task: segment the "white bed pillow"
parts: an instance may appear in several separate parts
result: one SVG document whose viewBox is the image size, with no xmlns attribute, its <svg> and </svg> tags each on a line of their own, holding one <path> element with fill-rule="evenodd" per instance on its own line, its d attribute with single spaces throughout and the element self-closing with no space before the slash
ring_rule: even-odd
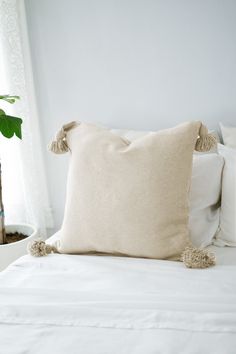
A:
<svg viewBox="0 0 236 354">
<path fill-rule="evenodd" d="M 193 158 L 193 166 L 190 193 L 190 201 L 189 222 L 190 238 L 195 247 L 205 247 L 213 243 L 213 239 L 217 232 L 219 227 L 220 210 L 219 201 L 220 201 L 222 172 L 224 161 L 222 156 L 215 152 L 211 152 L 207 153 L 194 153 Z M 148 131 L 120 130 L 113 129 L 112 132 L 128 140 L 133 141 L 148 134 Z M 217 133 L 213 135 L 217 137 Z"/>
<path fill-rule="evenodd" d="M 223 140 L 224 144 L 225 145 L 231 148 L 232 148 L 236 149 L 236 127 L 234 126 L 227 126 L 222 123 L 220 123 L 220 126 Z"/>
<path fill-rule="evenodd" d="M 222 186 L 221 206 L 220 219 L 220 227 L 219 232 L 214 243 L 219 246 L 236 246 L 236 150 L 220 144 L 218 144 L 219 153 L 223 156 L 225 163 L 223 171 Z"/>
<path fill-rule="evenodd" d="M 191 240 L 196 247 L 205 247 L 212 244 L 214 236 L 215 236 L 219 228 L 220 214 L 220 200 L 221 192 L 222 172 L 224 164 L 224 158 L 217 153 L 211 153 L 207 154 L 194 154 L 193 161 L 193 167 L 190 194 L 190 204 L 189 227 Z"/>
</svg>

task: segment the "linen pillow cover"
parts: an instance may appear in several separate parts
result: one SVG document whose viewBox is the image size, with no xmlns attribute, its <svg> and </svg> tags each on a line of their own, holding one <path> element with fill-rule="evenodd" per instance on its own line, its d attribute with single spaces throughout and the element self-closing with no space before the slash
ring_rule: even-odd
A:
<svg viewBox="0 0 236 354">
<path fill-rule="evenodd" d="M 107 129 L 90 124 L 82 123 L 78 124 L 74 123 L 64 126 L 51 146 L 52 151 L 59 153 L 71 150 L 71 158 L 67 186 L 67 194 L 64 218 L 58 250 L 61 253 L 87 253 L 94 252 L 162 259 L 179 259 L 182 252 L 190 243 L 188 225 L 188 213 L 189 209 L 188 196 L 191 178 L 193 150 L 209 150 L 215 142 L 214 138 L 207 134 L 207 129 L 199 122 L 189 122 L 173 128 L 149 134 L 132 142 L 117 136 Z"/>
<path fill-rule="evenodd" d="M 189 200 L 189 225 L 190 239 L 194 246 L 199 247 L 205 247 L 213 243 L 213 239 L 219 229 L 220 217 L 220 198 L 221 192 L 222 172 L 224 164 L 224 159 L 219 153 L 212 150 L 217 151 L 217 146 L 216 146 L 207 153 L 201 153 L 195 152 L 193 156 L 193 164 Z M 131 141 L 131 142 L 148 134 L 149 132 L 145 131 L 123 130 L 119 130 L 113 129 L 112 132 Z M 217 141 L 220 140 L 216 131 L 210 132 L 215 136 Z"/>
</svg>

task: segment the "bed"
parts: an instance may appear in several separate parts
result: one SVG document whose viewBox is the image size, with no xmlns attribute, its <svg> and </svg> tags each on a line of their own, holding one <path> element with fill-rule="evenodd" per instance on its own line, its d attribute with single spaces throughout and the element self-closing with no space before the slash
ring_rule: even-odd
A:
<svg viewBox="0 0 236 354">
<path fill-rule="evenodd" d="M 192 162 L 192 149 L 187 160 L 183 159 L 183 152 L 188 151 L 181 144 L 185 141 L 188 148 L 191 135 L 187 131 L 195 124 L 199 125 L 195 144 L 212 141 L 201 123 L 193 123 L 178 130 L 176 134 L 164 132 L 159 146 L 159 134 L 151 133 L 132 146 L 103 129 L 79 124 L 70 133 L 66 132 L 75 122 L 63 126 L 52 145 L 53 150 L 74 150 L 70 184 L 64 219 L 60 232 L 47 241 L 61 254 L 53 254 L 43 257 L 24 256 L 12 264 L 0 274 L 0 354 L 159 354 L 212 354 L 235 354 L 236 342 L 236 248 L 209 246 L 216 253 L 217 265 L 206 269 L 189 269 L 181 262 L 161 260 L 168 256 L 153 256 L 152 250 L 161 251 L 162 240 L 169 242 L 162 248 L 168 254 L 172 246 L 173 255 L 178 254 L 176 249 L 183 244 L 176 237 L 180 235 L 174 221 L 184 222 L 186 232 L 189 228 L 186 222 L 188 213 L 182 215 L 183 210 L 187 211 L 188 187 L 191 177 L 191 165 L 188 170 L 188 179 L 183 184 L 184 195 L 180 199 L 175 191 L 181 189 L 181 183 L 173 185 L 172 176 L 176 177 L 187 161 Z M 194 219 L 193 227 L 189 226 L 190 238 L 194 229 L 199 242 L 198 247 L 211 244 L 220 224 L 219 215 L 219 200 L 223 162 L 216 153 L 208 158 L 195 156 L 191 186 L 195 192 L 190 195 L 190 220 Z M 123 177 L 124 166 L 119 167 L 120 156 L 126 162 L 126 155 L 140 144 L 140 149 L 149 141 L 147 150 L 154 144 L 156 154 L 176 167 L 175 174 L 163 169 L 163 176 L 159 179 L 165 183 L 159 187 L 155 176 L 161 172 L 154 158 L 152 148 L 147 160 L 150 165 L 144 168 L 137 165 L 137 171 L 142 170 L 144 174 L 133 193 L 133 180 L 138 174 L 133 171 L 133 164 L 128 163 L 129 178 Z M 155 228 L 154 238 L 150 238 L 147 258 L 137 258 L 86 254 L 82 255 L 67 254 L 86 252 L 106 252 L 110 249 L 123 254 L 143 256 L 143 248 L 151 234 L 149 225 L 157 221 L 157 216 L 163 219 L 160 224 L 164 231 L 175 230 L 164 238 L 162 230 Z M 169 158 L 163 155 L 163 137 L 166 133 L 166 138 L 180 139 L 181 155 L 175 144 L 169 149 Z M 93 136 L 101 142 L 97 145 L 92 144 L 91 159 L 84 155 L 84 146 L 77 152 L 77 145 L 90 144 Z M 117 146 L 122 146 L 117 151 L 118 160 L 110 165 L 104 157 L 114 152 Z M 153 201 L 170 201 L 170 208 L 166 206 L 167 213 L 162 214 L 162 206 L 149 204 Z M 135 238 L 142 223 L 138 222 L 140 214 L 145 219 L 144 227 L 139 239 Z M 102 163 L 93 157 L 102 148 Z M 155 164 L 157 171 L 152 179 L 145 171 L 152 171 Z M 122 253 L 119 247 L 132 240 L 133 247 L 130 243 Z M 146 194 L 146 188 L 153 184 L 153 192 Z M 125 212 L 134 210 L 138 213 L 127 217 Z M 100 172 L 109 167 L 109 171 L 102 178 Z M 140 185 L 144 189 L 140 196 L 136 197 L 136 190 L 140 191 Z M 82 167 L 78 165 L 83 154 L 84 160 Z M 69 221 L 66 228 L 65 218 L 69 215 Z M 181 212 L 181 217 L 175 215 L 176 210 Z M 93 195 L 100 195 L 95 203 Z M 105 248 L 111 239 L 115 242 Z M 117 184 L 121 194 L 116 194 Z M 127 179 L 130 189 L 126 192 Z M 84 189 L 89 193 L 84 198 Z M 174 186 L 170 194 L 168 187 Z M 82 173 L 84 167 L 88 175 Z M 139 245 L 138 253 L 133 253 Z M 150 212 L 145 209 L 151 205 Z M 124 189 L 120 182 L 124 181 Z M 121 215 L 121 221 L 116 218 Z M 58 237 L 60 241 L 56 247 Z"/>
<path fill-rule="evenodd" d="M 49 353 L 114 354 L 195 353 L 234 354 L 236 343 L 236 248 L 209 247 L 216 252 L 217 263 L 215 267 L 202 270 L 187 269 L 179 262 L 122 257 L 86 255 L 64 255 L 52 254 L 46 257 L 36 258 L 29 256 L 24 256 L 12 264 L 0 274 L 0 354 L 36 354 Z"/>
</svg>

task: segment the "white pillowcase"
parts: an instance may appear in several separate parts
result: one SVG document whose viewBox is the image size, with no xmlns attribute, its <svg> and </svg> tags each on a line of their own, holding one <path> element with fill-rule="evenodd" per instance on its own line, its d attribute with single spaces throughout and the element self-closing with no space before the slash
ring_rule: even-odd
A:
<svg viewBox="0 0 236 354">
<path fill-rule="evenodd" d="M 222 171 L 224 163 L 224 158 L 217 153 L 195 153 L 193 157 L 193 165 L 192 178 L 190 192 L 190 208 L 189 223 L 190 237 L 193 244 L 197 247 L 205 247 L 213 243 L 213 239 L 217 232 L 219 227 L 220 212 L 219 203 L 221 191 L 221 185 Z M 112 130 L 113 133 L 132 141 L 144 136 L 150 132 L 145 131 L 121 130 Z"/>
<path fill-rule="evenodd" d="M 220 126 L 222 134 L 224 144 L 229 147 L 232 148 L 236 149 L 236 127 L 226 126 L 224 124 L 220 123 Z"/>
<path fill-rule="evenodd" d="M 218 234 L 214 243 L 219 246 L 236 246 L 236 150 L 220 144 L 218 144 L 219 153 L 224 157 L 225 165 L 223 170 L 222 189 L 221 204 L 220 223 L 220 229 Z"/>
<path fill-rule="evenodd" d="M 219 226 L 220 212 L 219 202 L 220 200 L 221 190 L 222 170 L 224 165 L 224 161 L 223 157 L 216 153 L 208 154 L 194 154 L 191 186 L 190 191 L 190 205 L 189 226 L 191 239 L 194 245 L 198 247 L 205 247 L 211 244 Z"/>
</svg>

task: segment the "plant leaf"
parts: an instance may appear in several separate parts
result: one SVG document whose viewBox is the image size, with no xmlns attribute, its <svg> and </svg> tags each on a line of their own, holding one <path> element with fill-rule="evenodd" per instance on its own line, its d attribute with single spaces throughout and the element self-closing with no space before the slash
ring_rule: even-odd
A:
<svg viewBox="0 0 236 354">
<path fill-rule="evenodd" d="M 5 115 L 0 115 L 0 131 L 4 137 L 9 138 L 9 139 L 13 137 L 14 133 L 19 139 L 22 139 L 21 128 L 22 120 L 21 118 Z"/>
<path fill-rule="evenodd" d="M 0 110 L 0 116 L 3 115 L 7 114 L 1 109 Z"/>
<path fill-rule="evenodd" d="M 0 95 L 0 100 L 3 100 L 11 104 L 15 103 L 16 100 L 21 98 L 19 96 L 9 95 Z"/>
</svg>

